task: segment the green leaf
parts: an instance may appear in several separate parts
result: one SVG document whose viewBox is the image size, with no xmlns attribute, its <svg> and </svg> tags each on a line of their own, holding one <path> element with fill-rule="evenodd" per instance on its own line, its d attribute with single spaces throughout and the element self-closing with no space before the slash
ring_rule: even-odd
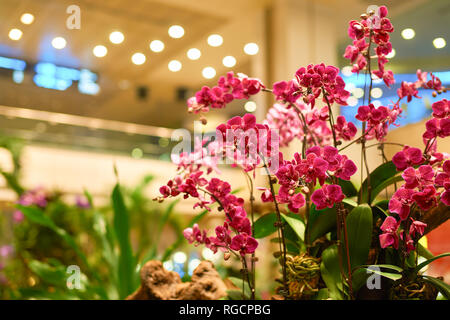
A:
<svg viewBox="0 0 450 320">
<path fill-rule="evenodd" d="M 352 197 L 357 196 L 357 190 L 356 188 L 351 181 L 344 180 L 339 178 L 338 185 L 340 185 L 343 192 L 347 198 L 351 198 Z"/>
<path fill-rule="evenodd" d="M 242 288 L 244 285 L 244 292 L 245 296 L 249 297 L 251 296 L 251 292 L 247 282 L 242 280 L 242 279 L 235 277 L 229 277 L 228 279 L 238 288 Z M 242 296 L 242 291 L 240 291 L 241 293 L 241 298 Z"/>
<path fill-rule="evenodd" d="M 367 260 L 372 239 L 372 231 L 373 227 L 372 210 L 367 204 L 362 204 L 352 210 L 346 219 L 347 230 L 349 249 L 351 269 L 353 269 L 358 266 L 365 264 Z M 343 248 L 344 252 L 343 256 L 346 257 L 345 242 L 343 240 Z M 345 258 L 344 258 L 345 262 L 344 266 L 347 266 Z"/>
<path fill-rule="evenodd" d="M 290 217 L 282 213 L 280 213 L 282 218 L 287 222 L 294 231 L 299 238 L 300 239 L 304 242 L 305 227 L 304 223 L 300 220 L 298 218 Z"/>
<path fill-rule="evenodd" d="M 441 280 L 430 276 L 425 276 L 424 275 L 423 280 L 426 281 L 435 287 L 440 292 L 441 292 L 444 297 L 448 300 L 450 300 L 450 285 L 449 285 Z"/>
<path fill-rule="evenodd" d="M 322 288 L 322 290 L 321 288 L 317 294 L 314 299 L 317 300 L 327 300 L 330 296 L 329 297 L 329 292 L 328 288 Z"/>
<path fill-rule="evenodd" d="M 309 219 L 307 225 L 308 230 L 307 231 L 307 243 L 312 244 L 314 241 L 327 233 L 336 226 L 336 208 L 328 208 L 321 210 L 317 210 L 315 205 L 313 204 L 310 210 Z"/>
<path fill-rule="evenodd" d="M 113 225 L 115 234 L 118 242 L 119 248 L 118 275 L 119 283 L 119 296 L 121 299 L 125 298 L 135 290 L 134 278 L 134 274 L 136 271 L 136 263 L 133 255 L 129 237 L 129 233 L 130 229 L 129 224 L 129 218 L 127 209 L 125 205 L 121 189 L 119 184 L 116 184 L 111 196 L 114 213 Z"/>
<path fill-rule="evenodd" d="M 263 238 L 277 231 L 277 226 L 276 228 L 274 224 L 275 224 L 277 220 L 277 217 L 275 213 L 270 213 L 260 217 L 255 221 L 253 225 L 254 231 L 254 238 Z"/>
<path fill-rule="evenodd" d="M 450 253 L 446 253 L 439 255 L 427 260 L 416 266 L 416 267 L 413 272 L 415 274 L 416 274 L 423 268 L 427 265 L 436 260 L 440 258 L 450 256 Z"/>
<path fill-rule="evenodd" d="M 391 185 L 397 182 L 403 181 L 403 177 L 400 175 L 398 175 L 387 179 L 374 188 L 372 189 L 371 196 L 371 201 L 373 201 L 376 197 L 379 194 L 386 188 Z"/>
<path fill-rule="evenodd" d="M 58 266 L 52 266 L 37 260 L 33 260 L 29 262 L 28 267 L 37 275 L 38 275 L 41 280 L 49 284 L 54 285 L 60 287 L 66 287 L 66 279 L 67 277 L 65 268 L 62 265 Z"/>
<path fill-rule="evenodd" d="M 402 275 L 397 273 L 393 273 L 385 272 L 373 269 L 366 268 L 367 271 L 370 272 L 381 275 L 382 276 L 395 281 L 401 279 L 402 277 Z"/>
<path fill-rule="evenodd" d="M 334 244 L 325 249 L 322 254 L 322 261 L 320 266 L 322 278 L 327 286 L 329 293 L 330 298 L 337 300 L 343 300 L 344 298 L 342 291 L 343 291 L 341 274 L 339 266 L 339 262 L 338 247 Z"/>
<path fill-rule="evenodd" d="M 368 198 L 368 178 L 365 179 L 361 187 L 362 191 L 362 194 L 359 199 L 358 203 L 367 203 L 371 204 L 375 198 L 384 188 L 388 186 L 387 181 L 391 184 L 395 182 L 395 179 L 390 179 L 398 174 L 395 165 L 390 161 L 381 165 L 374 170 L 370 175 L 371 195 L 371 199 Z"/>
<path fill-rule="evenodd" d="M 421 244 L 419 243 L 417 243 L 417 246 L 418 254 L 423 257 L 427 259 L 431 259 L 435 257 L 430 251 Z"/>
<path fill-rule="evenodd" d="M 249 299 L 249 297 L 243 296 L 241 291 L 235 290 L 227 290 L 227 295 L 230 301 L 231 300 L 245 300 Z"/>
</svg>

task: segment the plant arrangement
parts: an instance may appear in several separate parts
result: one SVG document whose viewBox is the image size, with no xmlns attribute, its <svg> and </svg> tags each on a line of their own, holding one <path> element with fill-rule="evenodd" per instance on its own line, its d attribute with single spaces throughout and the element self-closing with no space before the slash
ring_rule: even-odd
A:
<svg viewBox="0 0 450 320">
<path fill-rule="evenodd" d="M 223 214 L 223 222 L 210 233 L 196 224 L 184 230 L 184 237 L 194 246 L 203 245 L 215 252 L 222 251 L 224 259 L 240 259 L 242 266 L 242 292 L 239 296 L 231 292 L 228 297 L 254 299 L 258 297 L 257 272 L 259 239 L 277 234 L 272 240 L 278 248 L 274 255 L 278 259 L 280 270 L 274 299 L 350 299 L 363 298 L 402 299 L 435 299 L 439 291 L 445 299 L 450 297 L 450 286 L 440 279 L 424 275 L 420 272 L 427 264 L 450 253 L 435 257 L 418 242 L 421 237 L 449 218 L 450 192 L 450 154 L 437 152 L 438 140 L 450 137 L 450 101 L 440 98 L 447 90 L 435 75 L 417 69 L 417 82 L 403 82 L 397 92 L 398 99 L 387 106 L 374 106 L 370 94 L 374 79 L 382 79 L 388 88 L 395 82 L 393 71 L 387 70 L 388 62 L 387 56 L 392 50 L 390 35 L 394 29 L 388 17 L 388 10 L 383 5 L 376 12 L 372 11 L 349 23 L 348 34 L 352 42 L 345 50 L 344 56 L 351 63 L 353 72 L 366 79 L 364 104 L 357 109 L 356 119 L 363 124 L 359 132 L 355 123 L 335 113 L 334 105 L 346 107 L 349 94 L 337 67 L 322 64 L 299 67 L 292 80 L 276 82 L 268 88 L 260 80 L 231 72 L 220 78 L 214 87 L 205 86 L 187 101 L 188 111 L 200 115 L 203 125 L 207 122 L 205 115 L 212 109 L 223 109 L 233 100 L 246 99 L 258 94 L 271 94 L 275 101 L 263 122 L 258 123 L 252 114 L 234 117 L 217 127 L 215 138 L 196 141 L 193 152 L 187 151 L 171 155 L 179 173 L 165 185 L 161 186 L 159 200 L 181 196 L 195 199 L 194 209 L 201 208 L 213 214 Z M 384 151 L 389 130 L 403 114 L 401 104 L 418 98 L 418 88 L 433 90 L 432 118 L 426 122 L 423 135 L 424 145 L 421 149 L 398 143 L 399 150 L 390 161 Z M 218 165 L 223 163 L 238 168 L 244 173 L 249 193 L 248 200 L 231 194 L 232 186 L 219 173 Z M 367 150 L 373 147 L 380 149 L 382 164 L 374 170 L 369 169 Z M 278 148 L 288 146 L 297 139 L 301 141 L 301 149 L 290 159 L 285 159 Z M 361 146 L 360 168 L 343 152 L 353 143 Z M 382 279 L 382 290 L 375 293 L 366 285 L 375 274 Z M 271 205 L 271 213 L 262 215 L 256 209 L 256 197 Z M 356 187 L 350 180 L 359 171 L 361 178 L 360 186 Z M 425 262 L 418 263 L 419 256 L 425 258 Z M 260 175 L 265 183 L 257 183 Z"/>
</svg>

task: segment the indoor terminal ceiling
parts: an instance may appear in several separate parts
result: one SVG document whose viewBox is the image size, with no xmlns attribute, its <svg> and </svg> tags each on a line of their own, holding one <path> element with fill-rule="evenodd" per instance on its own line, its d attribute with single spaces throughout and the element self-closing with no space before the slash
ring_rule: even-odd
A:
<svg viewBox="0 0 450 320">
<path fill-rule="evenodd" d="M 14 83 L 10 76 L 0 72 L 0 105 L 42 110 L 174 128 L 182 126 L 186 118 L 184 96 L 217 79 L 209 80 L 202 77 L 202 69 L 207 66 L 214 67 L 218 75 L 231 70 L 251 75 L 252 57 L 243 53 L 243 46 L 249 42 L 257 42 L 256 17 L 254 13 L 263 8 L 267 13 L 277 1 L 295 1 L 291 0 L 131 0 L 0 0 L 0 56 L 25 60 L 31 69 L 37 62 L 50 62 L 59 66 L 81 69 L 86 68 L 97 74 L 100 91 L 97 95 L 81 94 L 74 86 L 62 91 L 37 87 L 33 81 L 33 70 L 27 70 L 21 83 Z M 397 54 L 391 63 L 399 70 L 408 71 L 417 65 L 411 61 L 420 60 L 420 65 L 436 65 L 449 67 L 450 45 L 438 51 L 429 43 L 434 36 L 441 36 L 449 40 L 449 0 L 344 0 L 314 0 L 314 4 L 325 5 L 336 13 L 336 28 L 346 30 L 348 21 L 361 13 L 371 4 L 388 6 L 397 30 L 412 26 L 416 31 L 416 38 L 409 41 L 402 40 L 397 32 L 392 39 Z M 66 27 L 67 7 L 75 3 L 81 8 L 81 30 L 70 30 Z M 182 25 L 186 34 L 180 39 L 170 38 L 167 31 L 170 25 Z M 212 47 L 207 44 L 207 37 L 215 32 L 223 36 L 223 44 L 219 47 Z M 126 36 L 122 44 L 112 44 L 108 38 L 113 30 L 119 30 Z M 60 51 L 52 47 L 51 42 L 56 35 L 67 39 L 67 46 Z M 149 43 L 156 39 L 163 41 L 165 45 L 163 52 L 156 53 L 149 50 Z M 143 65 L 135 65 L 130 61 L 134 52 L 143 52 L 147 58 Z M 106 57 L 96 58 L 91 51 L 97 45 L 105 45 L 108 51 Z M 187 49 L 197 47 L 202 53 L 200 59 L 193 61 L 186 57 Z M 19 28 L 24 32 L 20 40 L 14 42 L 7 36 L 11 28 Z M 222 58 L 227 55 L 235 56 L 237 63 L 232 69 L 222 66 Z M 24 12 L 31 12 L 35 17 L 35 21 L 29 25 L 22 24 L 19 19 Z M 175 59 L 181 62 L 183 68 L 177 72 L 168 71 L 168 62 Z M 244 111 L 241 104 L 227 108 L 227 112 L 238 113 Z M 350 43 L 343 31 L 342 46 Z M 342 55 L 342 48 L 337 49 L 337 55 Z"/>
</svg>

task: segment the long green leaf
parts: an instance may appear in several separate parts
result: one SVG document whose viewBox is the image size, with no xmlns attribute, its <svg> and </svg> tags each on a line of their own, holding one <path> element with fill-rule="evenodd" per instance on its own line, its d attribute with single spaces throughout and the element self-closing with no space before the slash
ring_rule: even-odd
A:
<svg viewBox="0 0 450 320">
<path fill-rule="evenodd" d="M 290 217 L 282 213 L 281 212 L 281 217 L 287 222 L 301 240 L 304 241 L 305 227 L 304 223 L 300 220 L 293 217 Z"/>
<path fill-rule="evenodd" d="M 362 204 L 352 210 L 346 219 L 347 230 L 351 269 L 366 263 L 368 256 L 372 238 L 373 221 L 371 208 L 366 204 Z M 343 243 L 344 250 L 343 254 L 346 258 L 345 243 Z"/>
<path fill-rule="evenodd" d="M 398 172 L 394 164 L 390 161 L 381 165 L 374 170 L 370 175 L 370 179 L 366 178 L 361 186 L 362 190 L 362 194 L 361 194 L 359 199 L 359 203 L 372 203 L 373 199 L 387 186 L 386 181 L 394 177 Z M 369 200 L 368 193 L 368 183 L 369 179 L 371 186 L 371 197 Z M 390 180 L 391 184 L 395 182 L 395 178 L 394 180 Z"/>
<path fill-rule="evenodd" d="M 427 260 L 416 266 L 415 270 L 414 268 L 414 273 L 416 273 L 416 274 L 423 268 L 432 262 L 440 258 L 446 257 L 450 256 L 450 253 L 445 253 L 440 255 L 439 255 Z"/>
<path fill-rule="evenodd" d="M 428 276 L 424 276 L 423 279 L 423 280 L 428 282 L 441 292 L 444 297 L 448 300 L 450 300 L 450 285 L 449 285 L 441 280 L 433 277 Z"/>
<path fill-rule="evenodd" d="M 334 244 L 329 247 L 323 251 L 322 256 L 322 261 L 320 266 L 322 279 L 323 279 L 329 291 L 329 295 L 332 299 L 339 300 L 343 300 L 344 298 L 342 291 L 343 291 L 342 282 L 342 278 L 339 266 L 338 246 Z"/>
<path fill-rule="evenodd" d="M 122 299 L 126 297 L 136 289 L 133 279 L 136 271 L 136 263 L 133 255 L 129 237 L 129 218 L 128 213 L 119 184 L 117 184 L 114 189 L 111 197 L 114 213 L 113 225 L 114 227 L 114 232 L 118 242 L 119 248 L 118 275 L 119 283 L 119 297 Z"/>
<path fill-rule="evenodd" d="M 253 226 L 254 228 L 254 238 L 263 238 L 272 234 L 277 231 L 277 227 L 273 224 L 275 224 L 277 220 L 276 214 L 274 213 L 270 213 L 260 217 L 255 221 Z"/>
</svg>

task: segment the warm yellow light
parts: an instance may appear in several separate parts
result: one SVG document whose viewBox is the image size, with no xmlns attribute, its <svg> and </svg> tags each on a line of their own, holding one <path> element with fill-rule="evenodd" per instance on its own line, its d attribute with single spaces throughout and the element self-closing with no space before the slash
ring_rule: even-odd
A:
<svg viewBox="0 0 450 320">
<path fill-rule="evenodd" d="M 118 31 L 115 31 L 111 33 L 109 37 L 110 41 L 114 44 L 119 44 L 123 42 L 124 40 L 124 36 L 122 32 Z"/>
<path fill-rule="evenodd" d="M 202 73 L 203 77 L 207 79 L 211 79 L 215 77 L 216 74 L 216 70 L 214 68 L 210 67 L 205 67 L 202 71 Z"/>
<path fill-rule="evenodd" d="M 404 39 L 409 40 L 414 38 L 415 36 L 415 31 L 411 28 L 407 28 L 403 30 L 402 29 L 401 35 Z"/>
<path fill-rule="evenodd" d="M 170 61 L 168 65 L 168 69 L 173 72 L 177 72 L 181 70 L 182 66 L 181 62 L 177 60 L 174 60 Z"/>
<path fill-rule="evenodd" d="M 352 67 L 348 66 L 344 66 L 346 67 L 343 67 L 341 71 L 344 76 L 351 76 L 352 74 Z"/>
<path fill-rule="evenodd" d="M 24 13 L 21 17 L 20 19 L 22 23 L 28 25 L 32 23 L 33 23 L 34 19 L 34 16 L 32 14 L 28 13 Z"/>
<path fill-rule="evenodd" d="M 182 27 L 178 25 L 173 25 L 168 29 L 168 33 L 170 37 L 177 39 L 183 37 L 184 33 L 185 33 L 183 27 Z"/>
<path fill-rule="evenodd" d="M 142 53 L 138 52 L 133 54 L 131 59 L 134 64 L 137 65 L 143 65 L 141 64 L 145 63 L 146 59 L 145 55 Z"/>
<path fill-rule="evenodd" d="M 358 103 L 358 99 L 356 97 L 352 96 L 350 96 L 347 100 L 347 104 L 350 106 L 356 106 Z"/>
<path fill-rule="evenodd" d="M 230 68 L 236 65 L 236 59 L 232 56 L 227 56 L 225 57 L 224 57 L 222 62 L 225 67 L 229 67 Z"/>
<path fill-rule="evenodd" d="M 16 41 L 22 38 L 23 32 L 19 29 L 13 28 L 15 29 L 11 29 L 8 35 L 10 39 Z"/>
<path fill-rule="evenodd" d="M 56 49 L 62 49 L 66 47 L 67 41 L 62 37 L 55 37 L 52 41 L 52 46 Z"/>
<path fill-rule="evenodd" d="M 437 38 L 433 40 L 433 45 L 436 47 L 434 48 L 440 49 L 445 47 L 446 46 L 446 42 L 444 38 L 438 37 L 440 38 Z"/>
<path fill-rule="evenodd" d="M 361 88 L 355 88 L 352 92 L 354 96 L 354 97 L 358 98 L 362 98 L 364 95 L 364 90 Z"/>
<path fill-rule="evenodd" d="M 245 103 L 244 108 L 247 112 L 253 112 L 255 111 L 257 107 L 256 103 L 252 101 L 249 101 Z"/>
<path fill-rule="evenodd" d="M 96 45 L 93 50 L 93 54 L 97 57 L 102 57 L 106 56 L 107 52 L 107 48 L 105 46 L 101 45 Z"/>
<path fill-rule="evenodd" d="M 247 43 L 244 47 L 244 52 L 249 55 L 256 55 L 258 53 L 259 49 L 258 45 L 255 43 Z"/>
<path fill-rule="evenodd" d="M 160 52 L 164 50 L 165 46 L 163 42 L 159 40 L 153 40 L 150 44 L 150 49 L 154 52 Z"/>
<path fill-rule="evenodd" d="M 383 94 L 383 92 L 381 88 L 373 88 L 371 91 L 371 96 L 376 99 L 381 98 L 381 97 Z"/>
<path fill-rule="evenodd" d="M 198 49 L 196 48 L 192 48 L 187 51 L 187 57 L 191 60 L 198 60 L 201 56 L 201 51 Z"/>
<path fill-rule="evenodd" d="M 396 53 L 395 49 L 391 49 L 393 50 L 387 55 L 386 54 L 386 58 L 390 59 L 394 57 L 395 57 Z"/>
<path fill-rule="evenodd" d="M 218 47 L 222 45 L 223 44 L 223 40 L 222 36 L 221 36 L 217 34 L 213 34 L 209 36 L 207 40 L 208 44 L 213 47 Z"/>
</svg>

